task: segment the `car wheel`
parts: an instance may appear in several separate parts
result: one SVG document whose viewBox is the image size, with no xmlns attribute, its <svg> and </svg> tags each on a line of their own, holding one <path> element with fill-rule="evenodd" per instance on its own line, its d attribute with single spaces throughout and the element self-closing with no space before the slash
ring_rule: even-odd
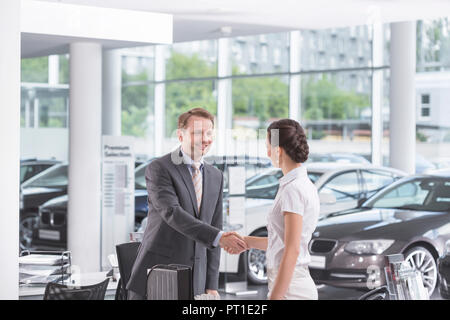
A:
<svg viewBox="0 0 450 320">
<path fill-rule="evenodd" d="M 33 232 L 34 229 L 37 228 L 39 218 L 37 214 L 35 213 L 27 213 L 21 218 L 19 232 L 20 232 L 19 239 L 20 240 L 19 244 L 20 250 L 26 250 L 31 248 Z"/>
<path fill-rule="evenodd" d="M 429 250 L 423 247 L 418 246 L 410 249 L 404 254 L 406 262 L 413 268 L 421 273 L 422 278 L 424 286 L 428 291 L 430 297 L 434 291 L 436 287 L 437 281 L 437 267 L 436 260 Z"/>
<path fill-rule="evenodd" d="M 256 249 L 250 249 L 247 254 L 247 276 L 249 281 L 254 284 L 266 284 L 267 282 L 266 252 L 265 251 Z M 260 230 L 256 232 L 251 236 L 267 237 L 267 230 Z"/>
</svg>

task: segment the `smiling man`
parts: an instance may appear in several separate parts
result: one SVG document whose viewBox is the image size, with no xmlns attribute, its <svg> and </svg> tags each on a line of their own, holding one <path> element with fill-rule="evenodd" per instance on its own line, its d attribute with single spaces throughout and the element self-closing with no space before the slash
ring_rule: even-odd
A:
<svg viewBox="0 0 450 320">
<path fill-rule="evenodd" d="M 221 231 L 223 219 L 222 210 L 223 176 L 221 171 L 203 161 L 203 157 L 209 150 L 213 142 L 214 118 L 208 111 L 201 108 L 194 108 L 179 116 L 177 135 L 181 145 L 173 152 L 151 162 L 146 169 L 146 180 L 149 204 L 148 221 L 127 288 L 129 300 L 145 299 L 146 289 L 147 270 L 157 264 L 182 264 L 192 267 L 194 295 L 206 293 L 217 295 L 220 258 L 220 247 L 232 247 L 241 252 L 246 249 L 246 243 L 235 233 Z"/>
</svg>

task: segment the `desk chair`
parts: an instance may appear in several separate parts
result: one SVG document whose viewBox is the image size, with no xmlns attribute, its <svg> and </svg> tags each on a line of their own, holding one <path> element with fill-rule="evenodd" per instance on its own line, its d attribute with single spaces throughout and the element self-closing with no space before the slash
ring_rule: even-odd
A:
<svg viewBox="0 0 450 320">
<path fill-rule="evenodd" d="M 137 256 L 138 250 L 141 243 L 139 242 L 130 242 L 117 245 L 116 248 L 117 257 L 119 269 L 120 277 L 116 291 L 115 300 L 127 300 L 127 293 L 126 286 L 130 278 L 132 270 L 135 260 Z"/>
<path fill-rule="evenodd" d="M 358 298 L 358 300 L 389 300 L 389 292 L 387 286 L 381 286 L 368 292 Z"/>
<path fill-rule="evenodd" d="M 44 300 L 104 300 L 107 287 L 109 282 L 109 278 L 100 283 L 92 285 L 86 286 L 63 285 L 58 283 L 51 282 L 47 284 L 44 295 Z"/>
</svg>

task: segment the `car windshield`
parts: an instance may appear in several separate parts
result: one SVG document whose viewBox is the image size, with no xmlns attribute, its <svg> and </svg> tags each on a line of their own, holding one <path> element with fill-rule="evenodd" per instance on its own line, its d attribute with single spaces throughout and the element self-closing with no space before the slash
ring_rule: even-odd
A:
<svg viewBox="0 0 450 320">
<path fill-rule="evenodd" d="M 39 177 L 28 185 L 25 187 L 54 187 L 67 186 L 68 182 L 68 165 L 61 165 L 49 170 L 46 173 Z"/>
<path fill-rule="evenodd" d="M 142 166 L 135 171 L 135 189 L 146 189 L 145 172 L 146 166 Z"/>
<path fill-rule="evenodd" d="M 363 204 L 363 207 L 376 208 L 388 208 L 412 210 L 425 211 L 450 211 L 450 178 L 423 177 L 398 183 L 380 192 Z"/>
<path fill-rule="evenodd" d="M 323 173 L 319 172 L 309 172 L 308 170 L 308 176 L 310 180 L 314 183 L 318 180 Z"/>
</svg>

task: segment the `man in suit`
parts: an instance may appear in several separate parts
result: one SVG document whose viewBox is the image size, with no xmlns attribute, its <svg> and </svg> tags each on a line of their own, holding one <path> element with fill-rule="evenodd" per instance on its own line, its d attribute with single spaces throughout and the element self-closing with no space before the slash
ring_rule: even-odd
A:
<svg viewBox="0 0 450 320">
<path fill-rule="evenodd" d="M 194 295 L 205 293 L 217 295 L 220 258 L 220 247 L 233 248 L 239 253 L 246 249 L 246 244 L 240 236 L 233 232 L 221 232 L 223 219 L 222 210 L 223 176 L 221 171 L 203 161 L 203 157 L 209 150 L 213 141 L 214 117 L 207 111 L 201 108 L 195 108 L 179 116 L 177 133 L 181 146 L 171 153 L 152 161 L 148 166 L 145 173 L 149 204 L 148 221 L 127 288 L 128 292 L 128 299 L 134 300 L 145 299 L 146 291 L 147 269 L 157 264 L 181 264 L 191 266 L 193 271 L 193 279 Z"/>
</svg>

